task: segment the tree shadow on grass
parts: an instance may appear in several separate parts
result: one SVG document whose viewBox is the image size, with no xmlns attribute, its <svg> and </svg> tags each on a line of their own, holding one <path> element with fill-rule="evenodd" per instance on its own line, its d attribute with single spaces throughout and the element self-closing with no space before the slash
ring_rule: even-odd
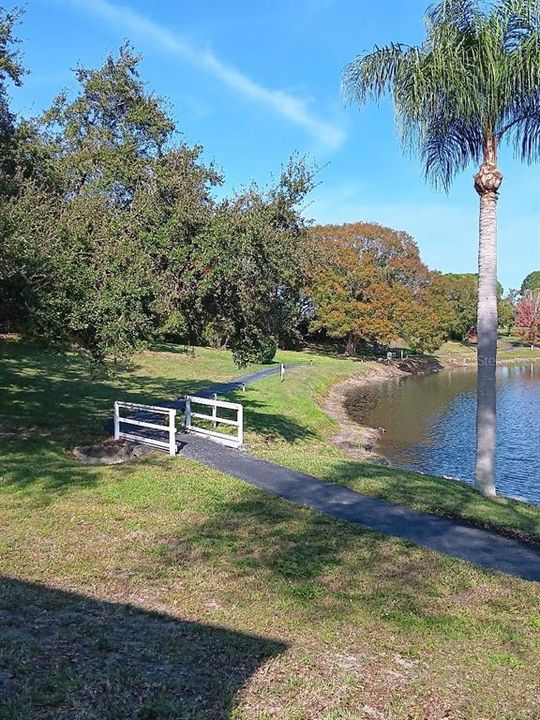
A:
<svg viewBox="0 0 540 720">
<path fill-rule="evenodd" d="M 247 393 L 236 387 L 222 394 L 227 401 L 242 404 L 244 409 L 244 432 L 256 434 L 260 439 L 268 443 L 275 441 L 284 441 L 291 443 L 318 438 L 318 433 L 306 423 L 297 420 L 278 407 L 272 409 L 272 393 L 259 387 L 250 387 Z M 230 417 L 236 420 L 236 411 L 232 412 L 220 409 L 219 415 L 223 417 Z M 285 399 L 287 396 L 287 387 L 285 383 L 281 386 Z"/>
<path fill-rule="evenodd" d="M 41 355 L 34 346 L 28 347 L 14 343 L 2 359 L 0 370 L 0 475 L 2 482 L 32 492 L 32 501 L 38 505 L 47 504 L 54 495 L 74 488 L 91 486 L 100 480 L 100 469 L 80 465 L 71 455 L 70 448 L 103 440 L 111 436 L 112 411 L 114 400 L 121 399 L 134 402 L 152 402 L 190 392 L 210 382 L 205 378 L 191 382 L 129 374 L 120 375 L 110 379 L 96 379 L 89 376 L 87 364 L 78 356 L 66 356 L 48 351 Z"/>
<path fill-rule="evenodd" d="M 100 469 L 80 466 L 70 455 L 69 448 L 103 440 L 112 435 L 112 408 L 115 400 L 164 405 L 179 405 L 175 399 L 211 386 L 216 382 L 213 378 L 184 379 L 166 378 L 130 373 L 99 379 L 89 376 L 87 363 L 77 355 L 67 356 L 49 351 L 38 352 L 36 347 L 13 342 L 4 354 L 0 367 L 0 478 L 22 488 L 31 487 L 39 504 L 47 503 L 53 495 L 77 486 L 89 486 L 99 481 Z M 294 421 L 276 414 L 248 414 L 248 422 L 253 419 L 260 433 L 271 439 L 282 437 L 289 440 L 310 437 L 310 431 Z M 180 413 L 176 426 L 180 428 Z"/>
<path fill-rule="evenodd" d="M 34 508 L 45 507 L 51 504 L 57 498 L 72 491 L 94 487 L 105 481 L 103 472 L 108 471 L 110 477 L 122 480 L 131 473 L 148 472 L 155 468 L 158 472 L 163 470 L 163 463 L 168 461 L 168 455 L 157 451 L 145 457 L 142 463 L 136 460 L 108 468 L 83 465 L 74 459 L 70 451 L 65 449 L 56 441 L 39 438 L 20 442 L 4 441 L 0 455 L 0 485 L 6 494 L 9 492 L 24 498 L 25 505 Z"/>
<path fill-rule="evenodd" d="M 28 718 L 86 717 L 107 720 L 225 720 L 232 712 L 237 694 L 263 664 L 286 649 L 283 642 L 183 620 L 165 614 L 144 611 L 129 605 L 102 601 L 6 577 L 0 579 L 0 610 L 2 617 L 0 668 L 0 716 L 5 720 Z"/>
<path fill-rule="evenodd" d="M 102 441 L 112 436 L 113 402 L 120 399 L 133 402 L 159 404 L 163 399 L 194 392 L 211 382 L 206 378 L 196 381 L 181 381 L 139 376 L 132 378 L 128 375 L 112 381 L 90 379 L 84 373 L 84 367 L 75 360 L 68 363 L 64 359 L 58 360 L 58 367 L 49 362 L 41 366 L 34 357 L 4 365 L 0 372 L 0 479 L 23 488 L 33 485 L 41 503 L 54 494 L 78 486 L 90 486 L 99 480 L 99 469 L 81 466 L 69 453 L 73 447 Z"/>
<path fill-rule="evenodd" d="M 0 433 L 5 437 L 18 434 L 30 428 L 32 436 L 54 437 L 68 439 L 75 438 L 81 443 L 103 436 L 105 423 L 112 417 L 113 404 L 115 400 L 155 404 L 197 391 L 212 384 L 212 379 L 182 380 L 128 373 L 109 378 L 94 378 L 89 375 L 86 363 L 75 356 L 68 359 L 48 353 L 43 361 L 34 351 L 27 354 L 20 351 L 2 359 L 0 374 L 1 397 L 0 402 Z"/>
<path fill-rule="evenodd" d="M 439 554 L 426 551 L 412 543 L 382 536 L 357 525 L 339 521 L 321 514 L 299 509 L 279 499 L 262 496 L 257 492 L 251 497 L 229 504 L 219 513 L 158 540 L 150 564 L 166 567 L 169 578 L 198 562 L 218 568 L 246 588 L 248 594 L 265 589 L 265 596 L 278 594 L 315 622 L 344 622 L 363 613 L 392 631 L 456 633 L 467 637 L 475 632 L 475 624 L 463 617 L 461 604 L 453 606 L 447 599 L 446 590 L 449 584 L 456 593 L 470 588 L 471 578 L 481 587 L 481 571 L 464 564 L 456 568 L 455 561 Z M 444 599 L 440 605 L 436 602 L 440 593 Z"/>
<path fill-rule="evenodd" d="M 279 412 L 262 412 L 261 408 L 269 407 L 265 400 L 259 400 L 253 397 L 253 393 L 247 396 L 241 392 L 227 393 L 227 399 L 233 402 L 241 403 L 244 408 L 244 431 L 253 433 L 267 442 L 278 440 L 283 440 L 289 443 L 316 438 L 317 434 L 309 427 Z"/>
<path fill-rule="evenodd" d="M 113 403 L 117 400 L 177 407 L 183 404 L 178 400 L 187 394 L 195 395 L 216 385 L 216 378 L 180 379 L 126 372 L 107 378 L 92 377 L 89 373 L 89 366 L 80 356 L 56 354 L 50 351 L 37 352 L 36 347 L 13 342 L 0 361 L 0 437 L 7 440 L 16 438 L 57 440 L 67 447 L 76 444 L 85 444 L 110 435 Z M 307 437 L 310 433 L 293 421 L 269 413 L 252 418 L 256 430 L 271 437 Z M 260 406 L 256 401 L 246 401 L 244 393 L 236 393 L 236 400 L 245 404 L 246 408 Z"/>
</svg>

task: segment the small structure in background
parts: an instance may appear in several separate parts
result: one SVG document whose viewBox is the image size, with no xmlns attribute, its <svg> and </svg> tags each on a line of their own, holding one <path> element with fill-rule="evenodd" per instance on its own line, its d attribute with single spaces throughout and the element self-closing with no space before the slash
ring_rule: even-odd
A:
<svg viewBox="0 0 540 720">
<path fill-rule="evenodd" d="M 281 382 L 283 382 L 285 378 L 285 365 L 282 363 L 280 363 L 280 378 Z"/>
</svg>

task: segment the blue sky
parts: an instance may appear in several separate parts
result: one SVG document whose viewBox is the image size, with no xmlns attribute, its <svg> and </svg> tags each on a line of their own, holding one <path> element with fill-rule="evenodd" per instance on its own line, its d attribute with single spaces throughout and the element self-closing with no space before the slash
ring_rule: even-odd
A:
<svg viewBox="0 0 540 720">
<path fill-rule="evenodd" d="M 338 90 L 342 67 L 355 56 L 394 39 L 415 45 L 423 38 L 423 14 L 428 0 L 192 0 L 143 2 L 139 0 L 29 0 L 19 33 L 25 62 L 30 72 L 22 88 L 13 90 L 13 108 L 24 115 L 36 114 L 48 106 L 59 89 L 74 87 L 70 70 L 78 65 L 96 67 L 127 38 L 142 55 L 141 74 L 153 91 L 167 99 L 186 142 L 203 144 L 207 161 L 214 161 L 226 176 L 225 193 L 242 187 L 254 179 L 261 183 L 269 182 L 294 150 L 308 155 L 321 166 L 318 188 L 313 193 L 305 214 L 319 222 L 375 221 L 410 232 L 419 244 L 423 258 L 431 268 L 454 272 L 476 271 L 478 200 L 472 186 L 473 167 L 458 177 L 448 196 L 425 185 L 418 160 L 402 155 L 389 102 L 359 110 L 345 106 Z M 518 287 L 529 270 L 540 268 L 540 168 L 520 165 L 509 150 L 502 152 L 500 163 L 504 178 L 499 205 L 499 277 L 505 288 Z"/>
</svg>

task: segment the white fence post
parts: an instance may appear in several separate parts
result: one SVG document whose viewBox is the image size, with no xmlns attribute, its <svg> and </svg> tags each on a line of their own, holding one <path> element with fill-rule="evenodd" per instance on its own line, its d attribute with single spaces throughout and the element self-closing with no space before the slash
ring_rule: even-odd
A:
<svg viewBox="0 0 540 720">
<path fill-rule="evenodd" d="M 170 412 L 169 417 L 169 454 L 174 457 L 176 453 L 176 411 L 175 409 Z"/>
<path fill-rule="evenodd" d="M 189 397 L 186 397 L 185 404 L 184 427 L 188 433 L 191 428 L 191 401 Z"/>
<path fill-rule="evenodd" d="M 280 379 L 283 383 L 285 376 L 285 367 L 283 363 L 281 363 L 280 366 Z"/>
<path fill-rule="evenodd" d="M 238 436 L 239 448 L 243 445 L 244 438 L 243 425 L 243 405 L 240 404 L 237 410 L 238 432 Z"/>
<path fill-rule="evenodd" d="M 217 397 L 209 398 L 194 396 L 185 396 L 185 402 L 184 427 L 186 432 L 198 434 L 230 447 L 238 447 L 243 444 L 243 405 L 217 399 Z M 222 432 L 196 424 L 200 420 L 216 428 L 220 424 L 236 428 L 236 435 Z M 217 413 L 220 408 L 236 411 L 237 415 L 235 420 L 228 417 L 222 417 Z M 193 404 L 208 407 L 208 412 L 204 413 L 199 410 L 193 410 Z"/>
<path fill-rule="evenodd" d="M 212 426 L 215 427 L 217 426 L 217 404 L 214 404 L 212 408 L 212 416 L 213 420 L 212 422 Z M 213 393 L 213 399 L 217 401 L 217 393 Z"/>
<path fill-rule="evenodd" d="M 118 403 L 116 400 L 114 403 L 114 439 L 117 440 L 119 439 L 120 428 L 119 413 L 119 408 Z"/>
<path fill-rule="evenodd" d="M 176 409 L 115 400 L 114 407 L 114 439 L 123 439 L 168 450 L 171 455 L 176 455 Z M 168 439 L 158 439 L 146 433 L 135 434 L 135 431 L 127 432 L 121 429 L 121 424 L 130 425 L 168 434 Z M 120 416 L 120 408 L 139 412 L 134 416 Z M 168 424 L 164 424 L 155 422 L 155 416 L 168 416 Z"/>
</svg>

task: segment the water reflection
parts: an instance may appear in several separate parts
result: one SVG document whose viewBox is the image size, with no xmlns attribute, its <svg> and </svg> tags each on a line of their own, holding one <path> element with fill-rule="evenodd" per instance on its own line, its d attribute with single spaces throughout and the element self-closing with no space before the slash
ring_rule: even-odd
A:
<svg viewBox="0 0 540 720">
<path fill-rule="evenodd" d="M 457 368 L 426 377 L 410 377 L 353 389 L 346 398 L 345 405 L 350 417 L 361 424 L 385 429 L 378 446 L 379 452 L 393 464 L 424 472 L 455 477 L 472 482 L 474 475 L 475 445 L 475 413 L 476 371 L 469 368 Z M 497 368 L 498 402 L 498 450 L 497 483 L 501 494 L 526 499 L 540 505 L 540 364 L 533 363 L 525 365 L 504 365 Z"/>
</svg>

